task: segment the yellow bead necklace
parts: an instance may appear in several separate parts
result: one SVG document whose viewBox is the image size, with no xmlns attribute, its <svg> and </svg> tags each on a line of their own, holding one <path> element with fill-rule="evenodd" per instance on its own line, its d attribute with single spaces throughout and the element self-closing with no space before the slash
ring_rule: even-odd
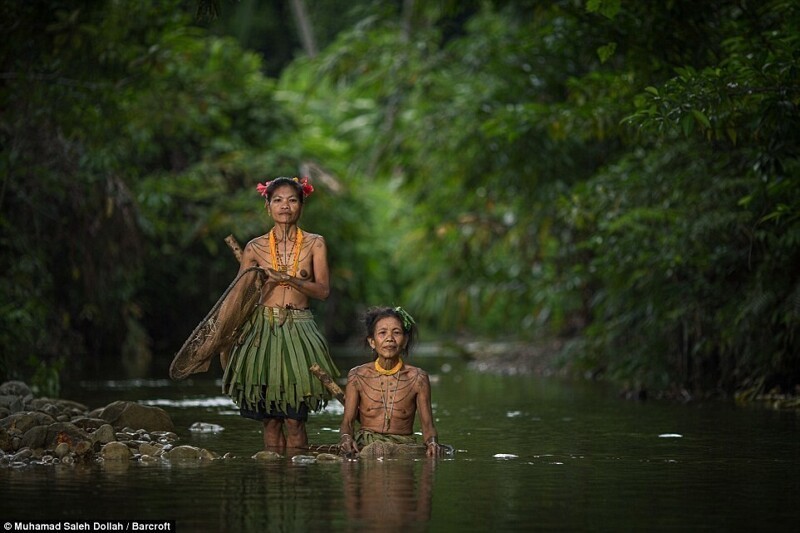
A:
<svg viewBox="0 0 800 533">
<path fill-rule="evenodd" d="M 401 357 L 398 362 L 393 368 L 387 370 L 383 368 L 379 365 L 378 359 L 375 360 L 375 368 L 378 373 L 385 376 L 390 376 L 395 374 L 403 367 L 403 361 Z"/>
<path fill-rule="evenodd" d="M 273 269 L 280 272 L 288 272 L 288 265 L 283 264 L 283 260 L 278 256 L 275 236 L 273 227 L 269 234 L 269 242 L 272 265 Z M 297 273 L 299 262 L 299 257 L 303 239 L 303 233 L 299 227 L 297 229 L 296 238 L 292 249 L 293 255 L 292 264 L 293 262 L 292 271 L 287 273 L 294 278 Z M 288 282 L 281 282 L 280 285 L 284 286 L 288 285 Z"/>
</svg>

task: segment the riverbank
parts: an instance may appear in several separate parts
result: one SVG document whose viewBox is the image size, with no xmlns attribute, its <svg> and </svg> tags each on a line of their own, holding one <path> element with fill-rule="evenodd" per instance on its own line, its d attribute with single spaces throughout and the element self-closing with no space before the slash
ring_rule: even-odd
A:
<svg viewBox="0 0 800 533">
<path fill-rule="evenodd" d="M 602 369 L 580 372 L 573 368 L 564 352 L 569 339 L 555 338 L 534 342 L 509 341 L 505 342 L 487 341 L 472 341 L 460 343 L 456 350 L 459 355 L 468 360 L 469 367 L 476 371 L 504 375 L 519 375 L 581 379 L 592 381 L 607 381 Z M 776 390 L 764 391 L 757 387 L 743 389 L 732 394 L 726 394 L 718 390 L 699 392 L 676 386 L 661 390 L 651 390 L 641 385 L 622 382 L 609 381 L 611 385 L 616 387 L 620 397 L 627 400 L 642 401 L 649 399 L 663 400 L 686 403 L 710 399 L 731 400 L 741 407 L 754 406 L 782 411 L 786 410 L 800 412 L 800 388 L 789 394 Z"/>
<path fill-rule="evenodd" d="M 513 341 L 502 342 L 476 341 L 467 342 L 460 345 L 461 353 L 469 362 L 469 367 L 475 371 L 506 375 L 528 375 L 544 377 L 560 376 L 565 377 L 569 375 L 569 371 L 561 356 L 566 342 L 561 339 L 552 339 L 536 343 Z"/>
</svg>

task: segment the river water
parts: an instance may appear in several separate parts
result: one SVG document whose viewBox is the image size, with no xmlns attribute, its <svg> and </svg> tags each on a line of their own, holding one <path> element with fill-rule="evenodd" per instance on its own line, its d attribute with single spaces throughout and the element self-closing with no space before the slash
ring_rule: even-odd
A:
<svg viewBox="0 0 800 533">
<path fill-rule="evenodd" d="M 0 520 L 174 520 L 178 531 L 587 531 L 763 531 L 794 530 L 800 519 L 800 418 L 796 413 L 737 407 L 725 402 L 678 404 L 657 401 L 635 402 L 620 399 L 613 390 L 600 385 L 526 376 L 502 376 L 478 373 L 456 358 L 420 357 L 414 362 L 431 373 L 435 420 L 442 440 L 458 450 L 451 459 L 417 459 L 301 464 L 287 460 L 263 464 L 249 458 L 261 447 L 260 424 L 238 417 L 233 405 L 221 395 L 217 376 L 176 383 L 165 380 L 85 382 L 63 396 L 96 408 L 115 400 L 133 400 L 163 408 L 173 417 L 181 443 L 198 446 L 235 457 L 199 463 L 114 463 L 0 468 Z M 333 401 L 323 413 L 312 415 L 308 427 L 311 444 L 335 444 L 342 408 Z M 194 422 L 216 423 L 226 429 L 217 433 L 194 433 L 187 430 Z M 337 361 L 343 370 L 361 361 L 344 359 Z"/>
</svg>

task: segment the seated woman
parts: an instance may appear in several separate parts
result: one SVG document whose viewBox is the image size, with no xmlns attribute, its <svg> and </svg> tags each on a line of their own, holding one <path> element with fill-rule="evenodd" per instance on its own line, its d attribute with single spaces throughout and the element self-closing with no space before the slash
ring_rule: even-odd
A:
<svg viewBox="0 0 800 533">
<path fill-rule="evenodd" d="M 375 357 L 373 362 L 355 367 L 349 373 L 345 396 L 345 412 L 340 428 L 340 453 L 351 456 L 359 452 L 360 448 L 373 442 L 386 442 L 398 444 L 416 444 L 412 429 L 418 412 L 427 457 L 435 457 L 445 453 L 445 448 L 439 445 L 437 431 L 434 425 L 431 404 L 431 394 L 429 378 L 425 371 L 405 363 L 402 356 L 407 355 L 414 336 L 415 323 L 412 317 L 400 307 L 378 307 L 369 309 L 365 316 L 366 342 Z M 357 420 L 361 427 L 355 433 L 354 425 Z"/>
</svg>

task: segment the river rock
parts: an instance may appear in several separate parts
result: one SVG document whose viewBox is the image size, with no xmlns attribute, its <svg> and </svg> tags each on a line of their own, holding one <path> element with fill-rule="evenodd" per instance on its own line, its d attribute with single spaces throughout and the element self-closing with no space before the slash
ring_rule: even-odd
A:
<svg viewBox="0 0 800 533">
<path fill-rule="evenodd" d="M 145 443 L 139 446 L 139 451 L 143 456 L 146 455 L 155 457 L 161 454 L 162 447 L 156 444 L 149 443 Z"/>
<path fill-rule="evenodd" d="M 24 433 L 20 444 L 22 447 L 39 448 L 44 448 L 47 444 L 48 429 L 47 426 L 34 426 Z"/>
<path fill-rule="evenodd" d="M 317 462 L 329 463 L 334 462 L 342 462 L 343 458 L 337 455 L 329 453 L 319 453 L 316 458 Z"/>
<path fill-rule="evenodd" d="M 14 413 L 23 410 L 24 405 L 21 397 L 12 395 L 0 395 L 0 408 L 6 410 L 10 413 Z"/>
<path fill-rule="evenodd" d="M 54 455 L 60 459 L 62 459 L 69 453 L 70 449 L 69 445 L 65 442 L 60 442 L 56 447 L 54 451 Z"/>
<path fill-rule="evenodd" d="M 55 420 L 52 416 L 41 412 L 33 411 L 26 411 L 13 414 L 1 420 L 0 425 L 6 429 L 15 428 L 24 433 L 34 426 L 54 424 Z"/>
<path fill-rule="evenodd" d="M 76 456 L 83 457 L 88 457 L 92 455 L 94 451 L 94 446 L 91 442 L 84 440 L 76 442 L 73 448 L 73 452 Z"/>
<path fill-rule="evenodd" d="M 17 462 L 25 461 L 30 459 L 33 455 L 33 451 L 29 448 L 21 448 L 17 453 L 13 455 L 11 459 L 12 463 Z"/>
<path fill-rule="evenodd" d="M 253 455 L 252 458 L 253 459 L 261 461 L 269 461 L 280 460 L 284 458 L 279 454 L 277 452 L 271 451 L 262 450 Z"/>
<path fill-rule="evenodd" d="M 173 460 L 202 461 L 218 459 L 220 455 L 203 448 L 173 445 L 179 439 L 174 430 L 174 425 L 167 412 L 160 408 L 147 406 L 128 401 L 118 401 L 90 412 L 84 404 L 68 400 L 48 398 L 34 398 L 29 387 L 21 382 L 6 382 L 0 386 L 0 467 L 21 468 L 31 464 L 53 465 L 95 460 L 104 463 L 106 469 L 127 468 L 133 456 L 143 463 L 157 463 L 162 456 Z M 198 422 L 190 428 L 192 432 L 216 432 L 224 430 L 221 426 Z M 263 452 L 253 457 L 270 460 L 283 458 L 274 452 Z"/>
<path fill-rule="evenodd" d="M 11 437 L 8 431 L 5 427 L 0 426 L 0 451 L 5 452 L 11 451 Z"/>
<path fill-rule="evenodd" d="M 24 398 L 29 396 L 32 397 L 32 391 L 24 382 L 18 381 L 7 381 L 0 385 L 0 395 L 18 396 Z"/>
<path fill-rule="evenodd" d="M 94 431 L 107 424 L 105 420 L 98 418 L 93 418 L 85 416 L 80 416 L 71 418 L 71 422 L 78 427 L 86 431 Z"/>
<path fill-rule="evenodd" d="M 73 424 L 68 422 L 56 422 L 47 426 L 47 445 L 53 447 L 57 446 L 60 442 L 66 442 L 72 449 L 78 442 L 86 440 L 91 441 L 91 437 L 85 432 Z"/>
<path fill-rule="evenodd" d="M 106 421 L 116 427 L 129 427 L 142 428 L 148 431 L 174 431 L 174 425 L 168 414 L 162 409 L 158 407 L 142 405 L 134 402 L 126 401 L 117 401 L 108 405 L 99 412 L 97 417 Z"/>
<path fill-rule="evenodd" d="M 88 406 L 76 401 L 64 399 L 57 399 L 57 404 L 62 411 L 66 413 L 70 412 L 76 416 L 85 414 L 89 410 Z"/>
<path fill-rule="evenodd" d="M 27 405 L 28 409 L 45 412 L 55 417 L 60 415 L 75 416 L 83 415 L 88 411 L 88 407 L 78 402 L 67 400 L 42 397 L 30 400 Z"/>
<path fill-rule="evenodd" d="M 110 424 L 106 423 L 99 427 L 93 432 L 89 434 L 92 440 L 97 443 L 104 444 L 111 442 L 116 440 L 116 434 L 114 428 Z"/>
<path fill-rule="evenodd" d="M 200 449 L 196 447 L 185 445 L 180 446 L 177 446 L 170 450 L 166 455 L 170 460 L 198 460 L 204 457 Z"/>
<path fill-rule="evenodd" d="M 29 409 L 45 413 L 49 415 L 55 419 L 57 417 L 62 414 L 57 405 L 53 403 L 48 399 L 43 398 L 41 399 L 35 399 L 31 401 L 29 405 L 28 404 Z"/>
<path fill-rule="evenodd" d="M 114 441 L 107 444 L 101 449 L 101 457 L 107 461 L 113 461 L 128 460 L 132 457 L 132 453 L 127 445 L 123 443 Z"/>
</svg>

